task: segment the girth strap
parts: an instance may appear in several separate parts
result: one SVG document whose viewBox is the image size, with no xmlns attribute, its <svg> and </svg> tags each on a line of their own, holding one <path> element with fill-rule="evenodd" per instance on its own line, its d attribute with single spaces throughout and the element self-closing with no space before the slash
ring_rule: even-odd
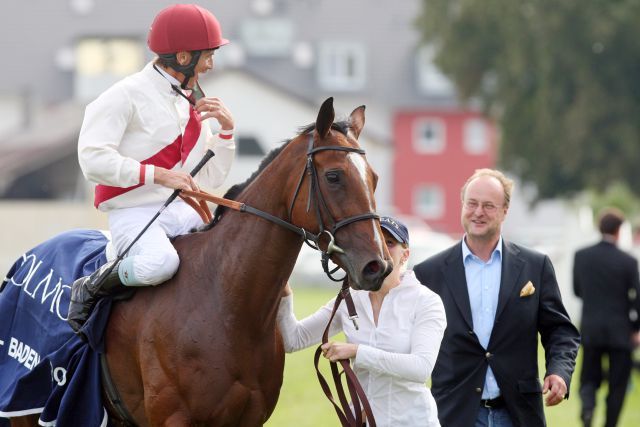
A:
<svg viewBox="0 0 640 427">
<path fill-rule="evenodd" d="M 119 419 L 118 421 L 125 427 L 137 427 L 137 424 L 125 406 L 113 381 L 110 374 L 105 353 L 100 353 L 100 365 L 102 384 L 103 394 L 106 399 L 108 404 L 115 412 Z"/>
</svg>

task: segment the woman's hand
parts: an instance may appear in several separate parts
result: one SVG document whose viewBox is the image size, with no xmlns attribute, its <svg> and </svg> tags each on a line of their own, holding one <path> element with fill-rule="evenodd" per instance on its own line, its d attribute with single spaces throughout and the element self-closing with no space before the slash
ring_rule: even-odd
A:
<svg viewBox="0 0 640 427">
<path fill-rule="evenodd" d="M 282 292 L 282 297 L 286 297 L 287 296 L 292 295 L 292 290 L 289 284 L 289 282 L 287 282 Z"/>
<path fill-rule="evenodd" d="M 329 342 L 321 345 L 323 356 L 333 362 L 345 359 L 353 358 L 357 355 L 358 344 L 338 342 Z"/>
<path fill-rule="evenodd" d="M 195 109 L 201 114 L 201 121 L 211 118 L 215 118 L 218 122 L 223 130 L 234 130 L 234 123 L 233 116 L 222 101 L 218 98 L 213 97 L 209 98 L 205 97 L 198 100 L 195 105 Z"/>
</svg>

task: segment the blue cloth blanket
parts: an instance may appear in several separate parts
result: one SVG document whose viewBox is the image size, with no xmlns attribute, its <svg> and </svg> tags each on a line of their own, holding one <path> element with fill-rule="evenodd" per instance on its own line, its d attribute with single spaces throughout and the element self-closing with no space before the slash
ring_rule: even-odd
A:
<svg viewBox="0 0 640 427">
<path fill-rule="evenodd" d="M 101 300 L 84 329 L 89 338 L 89 345 L 76 336 L 66 321 L 70 295 L 70 284 L 77 278 L 90 274 L 106 262 L 105 250 L 108 238 L 99 230 L 74 230 L 56 236 L 22 255 L 9 270 L 0 290 L 0 426 L 7 422 L 6 418 L 40 413 L 40 425 L 61 427 L 74 426 L 108 426 L 109 422 L 101 397 L 100 354 L 104 349 L 102 340 L 112 302 L 108 299 Z"/>
</svg>

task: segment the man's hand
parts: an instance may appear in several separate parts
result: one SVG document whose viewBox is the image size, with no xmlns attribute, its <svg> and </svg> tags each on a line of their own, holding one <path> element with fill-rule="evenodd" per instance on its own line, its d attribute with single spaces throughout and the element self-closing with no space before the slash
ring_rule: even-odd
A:
<svg viewBox="0 0 640 427">
<path fill-rule="evenodd" d="M 633 332 L 631 338 L 632 347 L 635 348 L 639 346 L 640 346 L 640 332 Z"/>
<path fill-rule="evenodd" d="M 231 113 L 220 99 L 215 97 L 209 98 L 205 97 L 200 99 L 196 103 L 195 108 L 201 115 L 201 121 L 211 118 L 215 118 L 218 122 L 223 130 L 234 130 L 234 121 Z"/>
<path fill-rule="evenodd" d="M 560 403 L 564 398 L 567 392 L 567 387 L 565 381 L 560 376 L 553 374 L 545 377 L 542 392 L 544 394 L 546 394 L 545 403 L 548 406 L 554 406 Z"/>
<path fill-rule="evenodd" d="M 175 189 L 184 190 L 199 191 L 199 187 L 189 173 L 181 171 L 177 171 L 169 170 L 155 165 L 154 172 L 154 183 L 170 188 Z"/>
<path fill-rule="evenodd" d="M 322 345 L 322 350 L 323 356 L 333 362 L 344 359 L 352 358 L 356 356 L 357 352 L 358 344 L 335 342 L 329 342 Z"/>
</svg>

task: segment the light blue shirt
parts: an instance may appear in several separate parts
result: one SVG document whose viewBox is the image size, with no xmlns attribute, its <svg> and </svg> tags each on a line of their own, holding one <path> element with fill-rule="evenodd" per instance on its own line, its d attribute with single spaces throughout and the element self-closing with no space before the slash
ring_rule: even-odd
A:
<svg viewBox="0 0 640 427">
<path fill-rule="evenodd" d="M 487 263 L 472 253 L 466 244 L 465 237 L 462 241 L 462 253 L 473 323 L 473 329 L 481 345 L 487 350 L 495 318 L 501 280 L 502 248 L 502 236 Z M 501 393 L 491 367 L 489 367 L 486 374 L 482 395 L 482 399 L 490 399 L 498 397 Z"/>
</svg>

